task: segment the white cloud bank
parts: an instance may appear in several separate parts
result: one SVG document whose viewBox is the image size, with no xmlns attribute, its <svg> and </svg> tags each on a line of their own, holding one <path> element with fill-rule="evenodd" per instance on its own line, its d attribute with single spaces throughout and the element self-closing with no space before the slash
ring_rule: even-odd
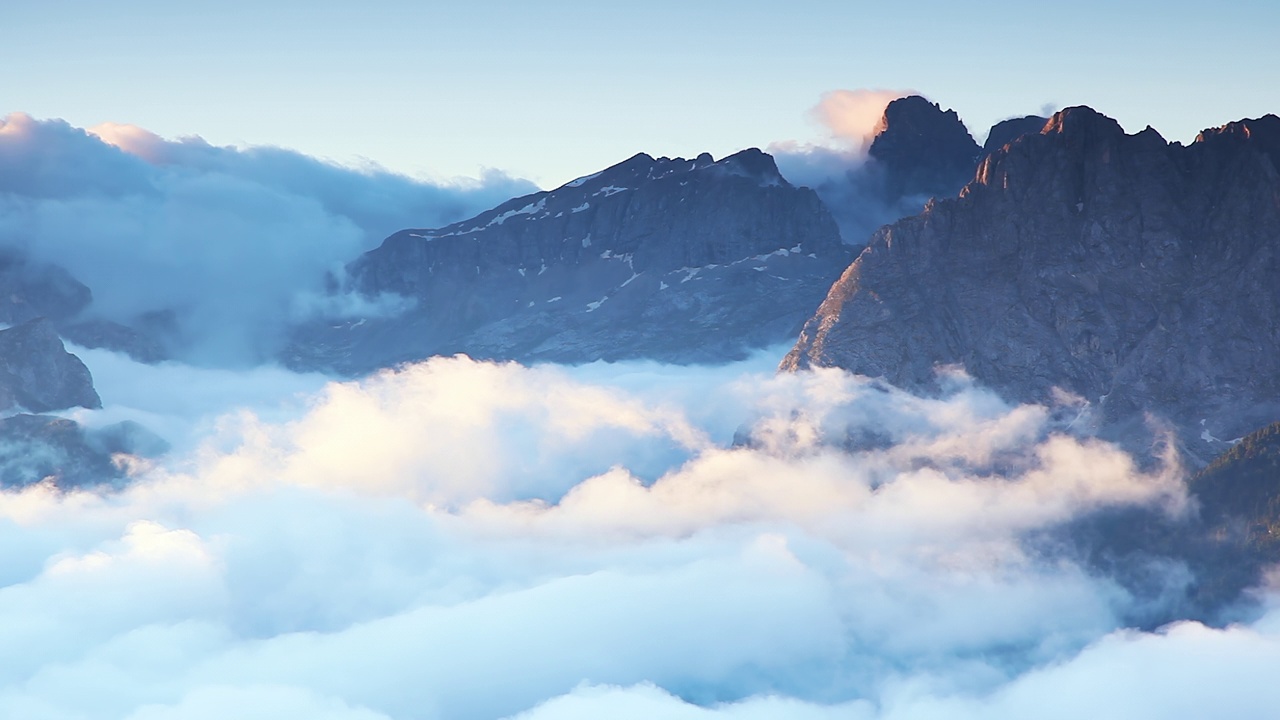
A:
<svg viewBox="0 0 1280 720">
<path fill-rule="evenodd" d="M 958 377 L 941 398 L 916 397 L 836 370 L 772 378 L 757 361 L 721 370 L 641 364 L 537 368 L 440 358 L 359 381 L 314 388 L 314 377 L 279 383 L 245 380 L 234 403 L 272 408 L 266 397 L 293 398 L 280 407 L 167 428 L 204 437 L 197 449 L 145 470 L 117 493 L 59 492 L 45 485 L 0 493 L 0 717 L 161 719 L 1203 717 L 1211 711 L 1263 715 L 1274 706 L 1280 619 L 1215 631 L 1189 622 L 1155 634 L 1122 629 L 1132 598 L 1119 586 L 1062 557 L 1027 551 L 1021 539 L 1095 509 L 1140 503 L 1179 512 L 1183 497 L 1173 468 L 1144 472 L 1113 447 L 1054 433 L 1049 412 L 1009 405 Z M 208 415 L 211 402 L 184 409 L 164 402 L 146 374 L 183 372 L 175 367 L 116 366 L 104 388 L 105 414 L 149 408 L 158 416 Z"/>
</svg>

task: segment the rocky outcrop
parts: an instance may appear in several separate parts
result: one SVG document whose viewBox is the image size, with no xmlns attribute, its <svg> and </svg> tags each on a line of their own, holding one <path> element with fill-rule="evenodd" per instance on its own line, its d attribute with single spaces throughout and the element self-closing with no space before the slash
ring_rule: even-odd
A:
<svg viewBox="0 0 1280 720">
<path fill-rule="evenodd" d="M 931 203 L 922 214 L 881 229 L 832 288 L 781 367 L 837 366 L 912 387 L 929 386 L 938 365 L 957 364 L 1015 401 L 1052 402 L 1070 398 L 1103 435 L 1140 444 L 1150 417 L 1172 424 L 1184 449 L 1204 461 L 1250 429 L 1280 416 L 1280 179 L 1277 160 L 1280 121 L 1271 116 L 1207 131 L 1190 146 L 1168 143 L 1153 129 L 1127 136 L 1117 123 L 1084 106 L 1058 112 L 1037 135 L 1024 136 L 988 157 L 958 198 Z"/>
<path fill-rule="evenodd" d="M 74 407 L 100 408 L 101 402 L 93 386 L 91 375 L 79 358 L 67 352 L 52 323 L 46 319 L 38 318 L 0 332 L 0 410 L 20 407 L 30 411 L 43 412 Z"/>
<path fill-rule="evenodd" d="M 1266 568 L 1280 561 L 1280 423 L 1273 423 L 1243 437 L 1189 481 L 1189 489 L 1198 504 L 1191 533 L 1182 532 L 1174 546 L 1187 561 L 1195 573 L 1194 595 L 1209 606 L 1234 600 L 1246 589 L 1260 585 Z"/>
<path fill-rule="evenodd" d="M 846 242 L 863 246 L 872 233 L 883 225 L 919 213 L 929 199 L 954 197 L 973 177 L 976 168 L 983 158 L 1025 134 L 1039 132 L 1047 119 L 1033 116 L 1003 121 L 990 129 L 986 146 L 980 148 L 954 110 L 945 110 L 921 96 L 908 96 L 890 102 L 880 120 L 869 148 L 867 161 L 835 177 L 829 177 L 815 184 L 815 190 L 834 214 Z"/>
<path fill-rule="evenodd" d="M 147 324 L 144 317 L 137 328 L 103 319 L 93 319 L 69 321 L 59 324 L 58 330 L 68 341 L 87 348 L 101 348 L 125 354 L 139 362 L 153 364 L 170 358 L 171 354 L 162 340 L 172 334 L 165 333 L 158 323 Z"/>
<path fill-rule="evenodd" d="M 136 423 L 128 421 L 90 430 L 69 419 L 44 415 L 18 414 L 0 419 L 0 487 L 18 487 L 47 482 L 61 488 L 118 484 L 126 479 L 124 468 L 114 460 L 121 454 L 154 458 L 170 449 L 165 441 Z"/>
<path fill-rule="evenodd" d="M 112 463 L 109 455 L 91 445 L 83 428 L 73 420 L 41 415 L 19 414 L 0 419 L 0 487 L 20 487 L 46 481 L 61 487 L 68 487 L 109 483 L 122 478 L 119 468 Z"/>
<path fill-rule="evenodd" d="M 833 220 L 812 190 L 791 186 L 779 173 L 770 155 L 749 149 L 718 161 L 705 154 L 693 160 L 656 158 L 643 154 L 554 190 L 514 199 L 474 218 L 439 229 L 402 231 L 348 266 L 348 278 L 333 288 L 353 301 L 352 313 L 301 329 L 285 360 L 293 366 L 356 373 L 437 354 L 468 353 L 476 357 L 567 362 L 647 358 L 678 362 L 721 361 L 791 338 L 853 255 L 841 242 Z"/>
<path fill-rule="evenodd" d="M 984 158 L 1003 148 L 1024 135 L 1038 134 L 1049 120 L 1045 117 L 1032 115 L 1003 120 L 990 128 L 987 138 L 983 146 L 981 155 Z"/>
<path fill-rule="evenodd" d="M 971 178 L 981 150 L 953 109 L 944 111 L 937 105 L 918 95 L 896 99 L 887 105 L 868 153 L 884 172 L 884 192 L 889 199 L 917 196 L 932 197 L 948 197 L 953 195 Z"/>
</svg>

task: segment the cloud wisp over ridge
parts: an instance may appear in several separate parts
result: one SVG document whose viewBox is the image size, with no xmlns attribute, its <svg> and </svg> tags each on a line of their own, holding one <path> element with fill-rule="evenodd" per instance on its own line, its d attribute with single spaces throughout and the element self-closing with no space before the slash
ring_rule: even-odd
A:
<svg viewBox="0 0 1280 720">
<path fill-rule="evenodd" d="M 0 633 L 0 715 L 138 719 L 223 717 L 235 707 L 268 716 L 341 718 L 810 717 L 887 718 L 1077 716 L 1082 713 L 1159 717 L 1217 706 L 1226 687 L 1236 710 L 1270 707 L 1280 649 L 1274 616 L 1220 631 L 1189 622 L 1150 634 L 1123 629 L 1133 598 L 1125 588 L 1064 555 L 1029 549 L 1023 538 L 1102 508 L 1140 506 L 1186 512 L 1176 468 L 1142 469 L 1113 446 L 1060 433 L 1046 408 L 1010 405 L 955 374 L 937 397 L 920 397 L 835 370 L 770 376 L 761 361 L 717 369 L 634 364 L 531 367 L 436 358 L 354 382 L 290 385 L 291 405 L 270 413 L 241 411 L 195 429 L 203 441 L 183 455 L 144 469 L 120 492 L 58 491 L 44 484 L 0 493 Z M 104 405 L 156 406 L 147 374 L 173 369 L 135 365 L 113 369 L 116 379 L 135 373 L 141 380 L 104 396 Z M 283 384 L 246 381 L 239 403 Z M 1198 674 L 1219 684 L 1185 682 Z"/>
<path fill-rule="evenodd" d="M 767 149 L 774 155 L 783 174 L 793 183 L 814 187 L 839 178 L 865 164 L 869 158 L 868 152 L 876 134 L 885 109 L 893 100 L 917 93 L 909 90 L 863 89 L 851 90 L 839 89 L 824 93 L 808 112 L 808 116 L 821 130 L 823 138 L 815 142 L 785 140 L 772 142 Z"/>
<path fill-rule="evenodd" d="M 847 243 L 858 245 L 864 244 L 868 236 L 881 225 L 919 211 L 927 198 L 893 197 L 886 192 L 882 170 L 868 152 L 876 135 L 884 129 L 882 123 L 885 109 L 893 100 L 920 93 L 910 90 L 873 89 L 838 89 L 824 93 L 808 114 L 824 135 L 818 142 L 776 141 L 768 146 L 784 176 L 793 184 L 806 186 L 815 190 L 833 214 Z"/>
<path fill-rule="evenodd" d="M 353 170 L 279 148 L 215 147 L 198 138 L 166 140 L 135 126 L 105 125 L 86 131 L 57 120 L 39 120 L 17 113 L 0 120 L 0 247 L 22 253 L 33 262 L 62 266 L 94 293 L 87 315 L 129 324 L 148 314 L 169 314 L 180 356 L 244 362 L 267 355 L 284 322 L 313 306 L 323 294 L 324 277 L 403 227 L 442 225 L 463 218 L 517 194 L 536 190 L 530 183 L 493 172 L 480 179 L 440 183 L 418 181 L 374 167 Z"/>
</svg>

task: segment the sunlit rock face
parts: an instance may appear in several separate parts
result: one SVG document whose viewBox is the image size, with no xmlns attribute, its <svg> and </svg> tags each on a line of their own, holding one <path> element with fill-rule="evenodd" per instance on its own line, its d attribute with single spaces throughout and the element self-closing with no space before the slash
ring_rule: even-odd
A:
<svg viewBox="0 0 1280 720">
<path fill-rule="evenodd" d="M 436 229 L 401 231 L 348 266 L 347 290 L 357 309 L 303 329 L 285 358 L 292 366 L 358 372 L 437 354 L 466 353 L 476 357 L 567 362 L 643 358 L 682 362 L 717 361 L 743 357 L 747 351 L 791 338 L 853 255 L 842 243 L 830 214 L 811 190 L 792 186 L 779 173 L 771 156 L 748 149 L 716 162 L 707 154 L 691 160 L 639 156 L 551 191 L 516 198 L 466 221 Z"/>
<path fill-rule="evenodd" d="M 990 128 L 982 149 L 982 154 L 984 158 L 1001 149 L 1024 135 L 1031 134 L 1038 134 L 1048 122 L 1048 118 L 1034 115 L 1007 119 L 999 122 Z"/>
<path fill-rule="evenodd" d="M 1280 119 L 1270 116 L 1204 132 L 1192 145 L 1169 144 L 1153 129 L 1127 136 L 1117 123 L 1085 106 L 1057 113 L 1039 134 L 1025 135 L 985 159 L 958 198 L 931 203 L 922 214 L 882 228 L 834 286 L 781 366 L 786 370 L 834 365 L 914 388 L 931 384 L 938 365 L 961 364 L 975 377 L 1017 400 L 1073 403 L 1103 434 L 1140 444 L 1151 416 L 1171 423 L 1191 457 L 1206 459 L 1280 412 L 1280 178 Z"/>
</svg>

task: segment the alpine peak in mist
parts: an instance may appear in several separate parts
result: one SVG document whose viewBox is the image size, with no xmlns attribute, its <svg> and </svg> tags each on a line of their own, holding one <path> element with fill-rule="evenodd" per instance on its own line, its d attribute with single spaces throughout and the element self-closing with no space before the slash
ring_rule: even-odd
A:
<svg viewBox="0 0 1280 720">
<path fill-rule="evenodd" d="M 943 111 L 940 106 L 919 95 L 912 95 L 889 102 L 867 153 L 883 168 L 886 196 L 893 197 L 920 195 L 945 197 L 953 194 L 972 177 L 973 169 L 981 150 L 954 110 Z"/>
<path fill-rule="evenodd" d="M 476 357 L 569 362 L 646 358 L 682 362 L 723 362 L 792 337 L 853 254 L 841 241 L 834 221 L 815 193 L 784 180 L 771 156 L 751 148 L 716 161 L 707 153 L 693 159 L 654 158 L 644 153 L 550 191 L 515 198 L 467 220 L 433 229 L 403 230 L 351 263 L 334 289 L 360 299 L 357 311 L 303 328 L 287 360 L 296 366 L 359 372 L 434 355 L 464 352 Z"/>
<path fill-rule="evenodd" d="M 829 94 L 815 110 L 842 145 L 833 146 L 797 146 L 793 143 L 774 144 L 785 174 L 793 181 L 814 188 L 834 215 L 846 242 L 861 246 L 879 226 L 919 213 L 930 198 L 953 197 L 971 179 L 982 158 L 1024 133 L 1039 132 L 1048 118 L 1032 116 L 1002 121 L 989 130 L 986 144 L 980 147 L 955 110 L 946 109 L 918 94 L 843 90 L 844 94 Z M 877 121 L 867 127 L 871 107 L 881 107 Z"/>
<path fill-rule="evenodd" d="M 1273 115 L 1205 131 L 1189 146 L 1167 142 L 1152 128 L 1128 136 L 1116 122 L 1085 106 L 1059 111 L 1039 133 L 1021 135 L 987 157 L 959 197 L 931 203 L 922 214 L 881 229 L 835 285 L 783 363 L 784 370 L 833 365 L 914 388 L 931 384 L 938 365 L 961 364 L 975 378 L 1016 400 L 1074 405 L 1083 423 L 1139 448 L 1149 439 L 1148 417 L 1172 424 L 1184 450 L 1203 462 L 1280 411 L 1280 260 L 1277 255 L 1280 226 L 1280 122 Z"/>
<path fill-rule="evenodd" d="M 275 355 L 284 327 L 311 311 L 327 273 L 372 247 L 390 232 L 417 221 L 449 222 L 534 186 L 493 172 L 479 180 L 436 183 L 415 180 L 374 166 L 353 170 L 277 147 L 216 147 L 195 136 L 168 141 L 133 125 L 106 125 L 87 131 L 60 120 L 39 120 L 20 112 L 0 118 L 0 322 L 17 323 L 41 316 L 49 318 L 63 337 L 84 346 L 113 348 L 150 363 L 166 357 L 212 364 L 249 365 Z"/>
<path fill-rule="evenodd" d="M 917 95 L 891 100 L 864 142 L 868 160 L 837 183 L 818 183 L 816 191 L 789 183 L 771 155 L 752 148 L 715 161 L 706 153 L 692 160 L 649 157 L 644 153 L 556 189 L 512 199 L 473 218 L 440 228 L 403 230 L 347 266 L 345 275 L 332 282 L 329 315 L 302 328 L 284 358 L 293 366 L 357 373 L 438 354 L 466 353 L 485 358 L 571 362 L 644 358 L 678 362 L 722 362 L 742 358 L 749 350 L 791 340 L 834 279 L 833 268 L 852 258 L 846 242 L 859 233 L 849 228 L 915 213 L 929 197 L 953 196 L 973 173 L 982 152 L 956 114 Z M 860 218 L 838 231 L 834 217 Z"/>
</svg>

